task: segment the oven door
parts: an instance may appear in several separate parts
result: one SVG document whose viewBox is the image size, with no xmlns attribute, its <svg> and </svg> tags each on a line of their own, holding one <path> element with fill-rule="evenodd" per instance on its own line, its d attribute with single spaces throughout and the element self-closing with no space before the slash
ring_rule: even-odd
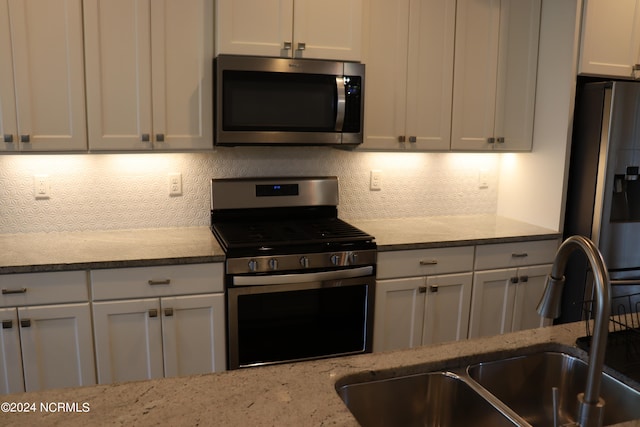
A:
<svg viewBox="0 0 640 427">
<path fill-rule="evenodd" d="M 371 352 L 375 279 L 374 275 L 341 279 L 337 278 L 316 280 L 316 275 L 322 277 L 322 273 L 288 274 L 282 276 L 284 284 L 272 284 L 249 286 L 229 286 L 227 291 L 228 333 L 228 369 L 335 356 Z M 271 283 L 278 275 L 268 275 L 263 278 Z M 348 274 L 352 270 L 342 270 Z"/>
</svg>

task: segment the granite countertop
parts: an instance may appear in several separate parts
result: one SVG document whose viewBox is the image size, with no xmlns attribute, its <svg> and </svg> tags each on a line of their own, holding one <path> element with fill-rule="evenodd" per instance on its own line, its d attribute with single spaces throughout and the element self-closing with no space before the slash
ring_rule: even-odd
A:
<svg viewBox="0 0 640 427">
<path fill-rule="evenodd" d="M 224 262 L 224 254 L 208 226 L 194 227 L 148 229 L 34 233 L 0 234 L 0 274 L 127 267 L 216 262 Z M 374 236 L 380 251 L 509 242 L 514 241 L 559 238 L 561 234 L 552 230 L 494 215 L 473 215 L 469 216 L 451 216 L 365 220 L 346 220 L 350 223 Z"/>
<path fill-rule="evenodd" d="M 52 271 L 94 269 L 195 263 L 224 262 L 224 254 L 209 227 L 193 227 L 123 230 L 0 234 L 0 274 Z"/>
<path fill-rule="evenodd" d="M 500 216 L 490 215 L 466 215 L 464 216 L 440 216 L 413 218 L 404 218 L 365 220 L 349 220 L 348 222 L 375 237 L 380 251 L 429 248 L 434 247 L 471 245 L 480 244 L 503 243 L 519 241 L 553 239 L 562 237 L 560 232 Z"/>
<path fill-rule="evenodd" d="M 0 413 L 0 423 L 4 426 L 85 426 L 90 425 L 113 426 L 133 425 L 137 426 L 168 425 L 179 427 L 205 425 L 236 426 L 354 426 L 358 425 L 335 391 L 336 383 L 343 384 L 345 380 L 362 380 L 461 367 L 484 360 L 489 360 L 546 350 L 560 350 L 581 357 L 586 355 L 573 345 L 577 336 L 584 335 L 584 324 L 575 323 L 506 334 L 497 336 L 422 347 L 414 349 L 246 369 L 213 374 L 17 394 L 3 396 L 1 401 L 30 403 L 51 402 L 75 403 L 87 412 L 66 412 Z M 619 426 L 640 426 L 640 421 L 631 421 Z"/>
</svg>

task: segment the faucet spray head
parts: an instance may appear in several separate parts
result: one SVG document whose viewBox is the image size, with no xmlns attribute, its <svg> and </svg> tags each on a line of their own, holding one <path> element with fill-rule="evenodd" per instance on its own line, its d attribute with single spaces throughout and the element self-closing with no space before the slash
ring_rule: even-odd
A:
<svg viewBox="0 0 640 427">
<path fill-rule="evenodd" d="M 537 311 L 542 317 L 555 319 L 559 317 L 561 312 L 561 305 L 562 293 L 565 281 L 565 277 L 560 278 L 556 278 L 551 275 L 548 275 L 545 290 L 541 299 L 537 307 Z"/>
</svg>

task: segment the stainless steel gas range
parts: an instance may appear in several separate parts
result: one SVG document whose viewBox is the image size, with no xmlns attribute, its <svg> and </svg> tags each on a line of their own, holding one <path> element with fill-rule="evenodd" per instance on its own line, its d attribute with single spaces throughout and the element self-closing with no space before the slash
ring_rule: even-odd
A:
<svg viewBox="0 0 640 427">
<path fill-rule="evenodd" d="M 334 356 L 371 352 L 377 245 L 372 236 L 338 218 L 338 181 L 336 177 L 213 179 L 211 186 L 211 229 L 226 253 L 225 286 L 227 309 L 227 345 L 229 369 Z"/>
</svg>

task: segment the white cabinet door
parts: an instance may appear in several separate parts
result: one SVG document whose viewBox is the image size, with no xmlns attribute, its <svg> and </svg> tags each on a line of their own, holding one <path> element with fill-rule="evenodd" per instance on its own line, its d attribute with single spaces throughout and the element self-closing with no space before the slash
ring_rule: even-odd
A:
<svg viewBox="0 0 640 427">
<path fill-rule="evenodd" d="M 284 45 L 285 41 L 293 44 L 293 0 L 216 0 L 216 54 L 230 54 L 281 57 L 291 57 L 291 48 L 285 49 Z"/>
<path fill-rule="evenodd" d="M 184 150 L 194 150 L 212 148 L 213 140 L 213 32 L 214 0 L 165 0 L 161 2 L 151 2 L 151 47 L 153 143 L 155 149 Z"/>
<path fill-rule="evenodd" d="M 17 312 L 16 308 L 2 308 L 0 314 L 0 394 L 16 393 L 25 391 L 20 343 L 20 337 Z"/>
<path fill-rule="evenodd" d="M 586 0 L 584 6 L 579 67 L 579 73 L 606 76 L 615 76 L 625 78 L 638 78 L 638 74 L 634 72 L 634 65 L 640 63 L 640 0 L 616 0 L 615 3 L 608 0 Z"/>
<path fill-rule="evenodd" d="M 279 57 L 287 57 L 361 61 L 362 18 L 362 0 L 327 0 L 323 1 L 299 0 L 216 0 L 216 54 L 234 54 Z"/>
<path fill-rule="evenodd" d="M 187 2 L 176 0 L 153 2 L 138 0 L 85 0 L 84 7 L 89 146 L 93 150 L 199 149 L 212 147 L 212 112 L 213 0 L 195 0 Z"/>
<path fill-rule="evenodd" d="M 519 281 L 517 286 L 516 301 L 514 308 L 512 331 L 536 328 L 551 325 L 552 321 L 541 316 L 537 312 L 537 306 L 544 292 L 547 277 L 551 271 L 552 265 L 538 265 L 540 266 L 522 267 L 518 269 L 518 275 Z"/>
<path fill-rule="evenodd" d="M 293 53 L 294 57 L 338 60 L 361 61 L 362 29 L 362 17 L 363 7 L 362 0 L 294 0 L 294 17 L 293 22 L 294 38 Z"/>
<path fill-rule="evenodd" d="M 367 95 L 365 99 L 365 140 L 362 149 L 378 149 L 449 150 L 450 138 L 455 20 L 455 0 L 406 0 L 398 2 L 390 2 L 382 0 L 372 0 L 366 3 L 364 25 L 365 33 L 363 61 L 367 66 Z"/>
<path fill-rule="evenodd" d="M 532 142 L 541 4 L 541 0 L 458 0 L 456 25 L 455 62 L 453 90 L 452 137 L 451 147 L 455 150 L 507 150 L 511 151 L 530 150 Z"/>
<path fill-rule="evenodd" d="M 496 335 L 511 331 L 513 311 L 516 294 L 516 286 L 518 282 L 517 268 L 482 271 L 474 273 L 469 332 L 469 338 L 473 338 Z"/>
<path fill-rule="evenodd" d="M 87 97 L 87 108 L 90 149 L 107 150 L 140 150 L 151 149 L 152 119 L 151 105 L 150 8 L 148 0 L 84 0 L 84 15 Z"/>
<path fill-rule="evenodd" d="M 89 303 L 25 307 L 18 307 L 25 386 L 25 391 L 31 391 L 55 388 L 91 385 L 96 383 L 95 374 L 94 357 L 92 345 L 92 330 Z"/>
<path fill-rule="evenodd" d="M 164 369 L 165 377 L 189 375 L 223 371 L 226 367 L 225 338 L 224 293 L 223 294 L 202 295 L 175 297 L 166 297 L 161 299 L 164 360 Z"/>
<path fill-rule="evenodd" d="M 494 136 L 495 101 L 497 82 L 499 37 L 500 25 L 500 0 L 458 0 L 456 26 L 455 59 L 452 128 L 452 149 L 493 149 L 487 139 Z"/>
<path fill-rule="evenodd" d="M 86 148 L 86 126 L 83 59 L 82 0 L 0 0 L 0 108 L 0 150 L 49 151 L 81 150 Z"/>
<path fill-rule="evenodd" d="M 468 273 L 426 277 L 427 289 L 424 316 L 424 324 L 422 345 L 451 341 L 455 341 L 467 338 L 468 332 L 470 307 L 472 288 L 472 281 L 473 273 Z"/>
<path fill-rule="evenodd" d="M 158 298 L 142 299 L 93 303 L 93 313 L 98 382 L 104 384 L 115 382 L 159 378 L 163 378 L 163 368 L 160 305 Z"/>
<path fill-rule="evenodd" d="M 424 277 L 415 277 L 402 279 L 382 280 L 376 282 L 376 293 L 374 325 L 373 352 L 414 347 L 421 345 L 422 337 L 422 326 L 424 315 L 426 289 Z"/>
</svg>

